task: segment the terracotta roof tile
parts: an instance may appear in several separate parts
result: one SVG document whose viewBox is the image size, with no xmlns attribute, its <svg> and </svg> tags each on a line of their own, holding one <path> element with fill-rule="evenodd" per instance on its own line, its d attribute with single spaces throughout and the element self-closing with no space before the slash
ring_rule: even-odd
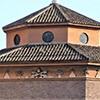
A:
<svg viewBox="0 0 100 100">
<path fill-rule="evenodd" d="M 83 15 L 76 12 L 61 5 L 57 4 L 52 4 L 40 10 L 25 17 L 10 24 L 5 26 L 4 28 L 7 28 L 19 25 L 28 24 L 39 24 L 43 23 L 41 24 L 48 23 L 64 23 L 62 22 L 66 23 L 70 22 L 71 23 L 76 24 L 91 25 L 100 26 L 100 23 L 94 20 Z"/>
<path fill-rule="evenodd" d="M 55 44 L 31 44 L 23 46 L 11 48 L 4 49 L 0 51 L 0 63 L 8 63 L 8 62 L 12 63 L 16 62 L 17 63 L 22 62 L 31 63 L 45 61 L 54 61 L 52 62 L 59 61 L 86 61 L 86 60 L 90 62 L 98 62 L 99 64 L 100 60 L 100 47 L 90 46 L 81 45 L 65 43 L 59 43 Z"/>
<path fill-rule="evenodd" d="M 93 46 L 89 46 L 81 45 L 73 44 L 69 44 L 69 45 L 81 54 L 90 59 L 88 60 L 91 62 L 100 62 L 100 47 L 98 46 L 99 47 Z"/>
<path fill-rule="evenodd" d="M 59 61 L 86 61 L 88 58 L 78 52 L 68 44 L 64 44 L 58 43 L 60 44 L 36 44 L 36 45 L 34 44 L 22 46 L 15 48 L 14 47 L 11 51 L 10 49 L 0 55 L 0 63 L 10 63 L 8 62 L 12 63 L 16 62 L 17 63 L 21 62 L 30 63 L 45 61 L 54 61 L 52 62 Z M 0 51 L 2 52 L 4 50 Z"/>
</svg>

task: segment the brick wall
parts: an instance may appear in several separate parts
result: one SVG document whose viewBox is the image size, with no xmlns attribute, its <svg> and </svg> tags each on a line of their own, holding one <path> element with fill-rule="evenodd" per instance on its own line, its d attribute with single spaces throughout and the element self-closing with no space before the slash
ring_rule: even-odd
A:
<svg viewBox="0 0 100 100">
<path fill-rule="evenodd" d="M 80 81 L 76 80 L 72 81 L 73 80 L 68 81 L 67 79 L 67 81 L 57 80 L 58 81 L 54 80 L 40 80 L 36 81 L 38 80 L 33 81 L 32 79 L 28 80 L 13 80 L 7 81 L 9 80 L 3 81 L 1 81 L 0 84 L 0 100 L 8 99 L 17 100 L 15 99 L 20 100 L 86 100 L 84 99 L 85 97 L 85 81 Z"/>
<path fill-rule="evenodd" d="M 100 79 L 95 81 L 91 80 L 86 82 L 86 97 L 87 99 L 85 100 L 100 100 Z"/>
</svg>

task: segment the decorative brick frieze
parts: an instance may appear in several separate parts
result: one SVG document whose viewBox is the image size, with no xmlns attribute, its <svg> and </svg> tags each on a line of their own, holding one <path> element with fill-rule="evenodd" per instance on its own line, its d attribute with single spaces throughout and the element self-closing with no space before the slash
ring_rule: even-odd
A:
<svg viewBox="0 0 100 100">
<path fill-rule="evenodd" d="M 32 71 L 31 74 L 31 78 L 44 78 L 48 77 L 48 71 L 44 71 L 40 68 L 39 67 L 36 71 Z"/>
<path fill-rule="evenodd" d="M 46 67 L 34 67 L 30 66 L 32 67 L 28 66 L 30 67 L 18 67 L 0 68 L 0 79 L 8 79 L 6 78 L 10 79 L 27 78 L 25 79 L 29 78 L 27 79 L 34 78 L 78 78 L 82 77 L 80 78 L 87 77 L 96 78 L 100 78 L 100 71 L 95 68 L 83 66 L 64 66 L 56 67 L 58 66 Z"/>
</svg>

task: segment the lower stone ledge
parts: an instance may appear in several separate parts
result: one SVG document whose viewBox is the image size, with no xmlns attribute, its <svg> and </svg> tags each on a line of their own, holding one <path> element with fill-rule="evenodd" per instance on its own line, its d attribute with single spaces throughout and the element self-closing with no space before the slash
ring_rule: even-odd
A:
<svg viewBox="0 0 100 100">
<path fill-rule="evenodd" d="M 87 76 L 86 81 L 100 81 L 100 78 L 94 78 L 88 77 Z"/>
<path fill-rule="evenodd" d="M 86 77 L 69 77 L 67 78 L 14 78 L 4 79 L 0 79 L 0 82 L 3 82 L 8 81 L 6 82 L 10 81 L 8 82 L 13 81 L 100 81 L 100 78 L 96 78 Z"/>
</svg>

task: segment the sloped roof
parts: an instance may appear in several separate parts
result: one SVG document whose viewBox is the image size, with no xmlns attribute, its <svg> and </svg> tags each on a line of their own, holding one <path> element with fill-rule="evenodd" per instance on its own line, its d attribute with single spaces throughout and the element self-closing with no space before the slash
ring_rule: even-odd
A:
<svg viewBox="0 0 100 100">
<path fill-rule="evenodd" d="M 51 61 L 55 62 L 58 61 L 56 62 L 63 61 L 84 61 L 100 63 L 100 47 L 98 46 L 99 47 L 94 46 L 90 46 L 74 44 L 66 43 L 54 43 L 52 44 L 30 44 L 22 46 L 10 48 L 4 49 L 0 51 L 0 63 L 21 63 L 19 62 L 28 63 L 41 62 L 45 61 L 46 62 Z"/>
<path fill-rule="evenodd" d="M 83 15 L 76 12 L 61 5 L 56 3 L 53 3 L 48 6 L 42 9 L 27 16 L 14 22 L 10 24 L 5 26 L 4 28 L 7 28 L 20 25 L 27 24 L 40 24 L 49 23 L 47 24 L 54 23 L 67 23 L 69 22 L 74 24 L 78 24 L 89 25 L 100 26 L 100 23 L 94 20 Z"/>
<path fill-rule="evenodd" d="M 18 47 L 16 48 L 10 49 L 8 50 L 7 48 L 7 52 L 4 48 L 4 52 L 5 53 L 1 53 L 0 58 L 0 63 L 21 63 L 19 62 L 26 63 L 42 62 L 44 61 L 47 62 L 45 61 L 49 62 L 47 61 L 51 62 L 49 61 L 53 62 L 51 61 L 55 62 L 66 61 L 86 61 L 89 59 L 82 54 L 77 51 L 72 47 L 69 44 L 65 43 L 58 43 L 56 44 L 31 44 L 23 46 Z M 3 50 L 1 51 L 0 52 L 2 52 Z"/>
<path fill-rule="evenodd" d="M 70 44 L 70 46 L 80 53 L 81 54 L 82 54 L 89 59 L 90 62 L 99 62 L 100 64 L 100 46 L 96 47 L 97 46 L 90 46 L 80 45 L 74 44 Z"/>
</svg>

